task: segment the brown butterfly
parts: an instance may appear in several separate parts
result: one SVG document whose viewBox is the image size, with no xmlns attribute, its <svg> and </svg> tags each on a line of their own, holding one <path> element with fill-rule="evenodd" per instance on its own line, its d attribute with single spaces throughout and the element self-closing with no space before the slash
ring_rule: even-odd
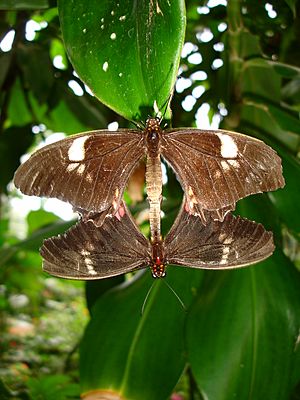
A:
<svg viewBox="0 0 300 400">
<path fill-rule="evenodd" d="M 259 140 L 237 133 L 221 130 L 173 129 L 161 130 L 159 118 L 149 118 L 144 130 L 121 129 L 115 132 L 104 130 L 87 132 L 72 136 L 38 150 L 15 172 L 14 183 L 24 194 L 57 198 L 71 203 L 75 209 L 81 211 L 87 219 L 94 213 L 98 215 L 106 210 L 108 214 L 113 214 L 118 210 L 128 178 L 143 156 L 147 156 L 146 186 L 150 205 L 150 224 L 152 232 L 152 238 L 160 236 L 160 205 L 162 185 L 160 155 L 174 168 L 184 190 L 187 199 L 186 208 L 192 215 L 199 215 L 204 225 L 207 220 L 207 212 L 214 219 L 222 221 L 228 211 L 234 209 L 236 201 L 251 194 L 266 191 L 271 191 L 284 186 L 284 181 L 280 159 L 274 150 Z M 95 221 L 96 225 L 101 225 L 102 221 Z"/>
<path fill-rule="evenodd" d="M 125 205 L 122 202 L 116 215 L 106 217 L 102 225 L 98 227 L 91 221 L 85 222 L 81 221 L 62 235 L 45 240 L 40 252 L 43 258 L 43 269 L 50 274 L 64 278 L 89 280 L 106 278 L 145 268 L 150 266 L 154 278 L 165 277 L 165 269 L 167 264 L 174 264 L 188 267 L 206 269 L 225 269 L 241 267 L 256 263 L 270 256 L 274 249 L 272 232 L 267 232 L 262 225 L 239 217 L 235 217 L 229 213 L 224 217 L 224 222 L 209 220 L 206 226 L 202 223 L 200 219 L 186 212 L 186 204 L 181 210 L 164 241 L 160 240 L 150 243 L 140 232 Z"/>
</svg>

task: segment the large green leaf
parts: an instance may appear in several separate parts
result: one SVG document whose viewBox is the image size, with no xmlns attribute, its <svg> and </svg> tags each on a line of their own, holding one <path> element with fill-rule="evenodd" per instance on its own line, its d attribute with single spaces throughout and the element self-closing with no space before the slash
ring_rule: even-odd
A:
<svg viewBox="0 0 300 400">
<path fill-rule="evenodd" d="M 68 55 L 76 71 L 80 77 L 103 103 L 128 119 L 135 120 L 145 119 L 149 114 L 153 114 L 154 102 L 161 109 L 166 105 L 175 81 L 184 37 L 185 23 L 184 0 L 175 0 L 171 2 L 167 0 L 155 1 L 142 0 L 138 2 L 130 0 L 119 1 L 103 0 L 78 1 L 60 0 L 58 4 L 63 35 Z"/>
<path fill-rule="evenodd" d="M 154 281 L 154 285 L 147 302 L 143 316 L 141 316 L 141 309 L 148 289 L 153 281 L 147 270 L 140 278 L 119 286 L 108 292 L 99 299 L 93 309 L 92 318 L 85 333 L 81 348 L 81 383 L 84 394 L 96 389 L 101 393 L 111 391 L 120 396 L 133 400 L 165 400 L 170 394 L 181 375 L 185 365 L 183 335 L 184 323 L 186 315 L 175 296 L 161 280 Z M 174 267 L 169 267 L 167 280 L 181 297 L 187 307 L 191 303 L 193 296 L 202 277 L 201 271 L 186 270 Z"/>
<path fill-rule="evenodd" d="M 273 256 L 259 264 L 245 269 L 226 272 L 207 272 L 200 295 L 188 318 L 187 327 L 187 346 L 193 373 L 200 388 L 208 400 L 254 399 L 259 400 L 269 399 L 276 400 L 288 399 L 290 393 L 300 377 L 300 352 L 298 338 L 300 323 L 300 274 L 279 248 L 281 240 L 280 226 L 275 211 L 265 194 L 244 200 L 238 204 L 238 213 L 264 223 L 267 228 L 273 230 L 277 247 Z"/>
<path fill-rule="evenodd" d="M 220 273 L 208 273 L 202 294 L 189 317 L 187 328 L 187 341 L 189 358 L 194 376 L 206 399 L 217 400 L 248 399 L 263 400 L 267 399 L 278 400 L 288 399 L 290 393 L 300 377 L 300 355 L 298 338 L 300 323 L 299 313 L 300 305 L 300 275 L 282 253 L 278 250 L 272 257 L 259 265 L 242 270 Z"/>
</svg>

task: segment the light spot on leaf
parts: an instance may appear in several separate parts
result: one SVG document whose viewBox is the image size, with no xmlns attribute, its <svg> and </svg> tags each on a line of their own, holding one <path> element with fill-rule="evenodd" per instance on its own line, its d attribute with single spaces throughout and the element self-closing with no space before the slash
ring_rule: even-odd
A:
<svg viewBox="0 0 300 400">
<path fill-rule="evenodd" d="M 103 70 L 105 73 L 108 69 L 108 62 L 107 61 L 103 63 Z"/>
</svg>

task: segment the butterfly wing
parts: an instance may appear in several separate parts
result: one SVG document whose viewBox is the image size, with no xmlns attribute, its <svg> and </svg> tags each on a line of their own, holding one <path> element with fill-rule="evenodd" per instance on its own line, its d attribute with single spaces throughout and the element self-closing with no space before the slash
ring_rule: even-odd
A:
<svg viewBox="0 0 300 400">
<path fill-rule="evenodd" d="M 100 212 L 112 206 L 117 211 L 129 176 L 145 152 L 144 142 L 140 131 L 128 130 L 121 130 L 117 132 L 112 132 L 103 130 L 89 132 L 71 136 L 60 141 L 46 146 L 38 150 L 24 163 L 18 169 L 15 174 L 14 183 L 24 194 L 37 196 L 54 197 L 72 204 L 74 208 L 94 212 Z"/>
<path fill-rule="evenodd" d="M 122 204 L 116 216 L 108 216 L 99 228 L 91 221 L 78 223 L 61 236 L 53 237 L 45 240 L 40 250 L 43 260 L 43 269 L 50 274 L 64 278 L 89 280 L 106 278 L 122 274 L 146 267 L 149 263 L 151 259 L 151 247 L 149 241 L 141 234 L 127 209 Z"/>
<path fill-rule="evenodd" d="M 274 251 L 273 236 L 271 232 L 266 231 L 262 225 L 240 217 L 236 217 L 229 213 L 225 217 L 223 222 L 210 219 L 206 227 L 201 221 L 201 219 L 186 212 L 184 206 L 180 212 L 165 240 L 165 256 L 168 263 L 196 268 L 213 269 L 224 269 L 241 267 L 256 263 L 263 260 L 271 255 Z"/>
<path fill-rule="evenodd" d="M 284 186 L 284 181 L 280 159 L 274 150 L 261 141 L 241 134 L 228 131 L 222 131 L 186 129 L 163 131 L 161 146 L 162 155 L 174 169 L 181 183 L 187 198 L 187 206 L 190 212 L 195 215 L 200 215 L 201 219 L 205 223 L 208 210 L 213 219 L 222 220 L 227 212 L 234 209 L 236 201 L 251 194 L 267 191 L 272 191 Z"/>
</svg>

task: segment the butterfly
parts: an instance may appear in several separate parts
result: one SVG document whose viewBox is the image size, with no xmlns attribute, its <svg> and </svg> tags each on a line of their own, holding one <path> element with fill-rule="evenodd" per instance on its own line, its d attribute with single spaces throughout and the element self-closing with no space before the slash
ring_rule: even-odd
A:
<svg viewBox="0 0 300 400">
<path fill-rule="evenodd" d="M 222 222 L 210 219 L 205 226 L 198 217 L 190 214 L 186 210 L 185 201 L 172 227 L 164 240 L 150 241 L 140 232 L 125 204 L 121 203 L 117 213 L 106 217 L 99 228 L 91 221 L 80 221 L 62 235 L 44 240 L 40 253 L 43 258 L 43 270 L 53 275 L 64 278 L 89 280 L 106 278 L 150 267 L 154 278 L 161 278 L 165 276 L 167 264 L 205 269 L 227 269 L 241 267 L 256 263 L 270 256 L 274 250 L 273 237 L 272 233 L 265 230 L 262 225 L 228 213 Z"/>
<path fill-rule="evenodd" d="M 276 190 L 285 184 L 282 174 L 281 160 L 274 150 L 261 141 L 238 133 L 223 130 L 173 129 L 162 130 L 159 118 L 148 118 L 144 130 L 120 129 L 114 132 L 103 130 L 87 132 L 71 136 L 37 150 L 31 157 L 18 168 L 14 177 L 15 186 L 25 194 L 38 196 L 53 197 L 69 202 L 75 209 L 80 212 L 85 220 L 92 218 L 99 227 L 105 218 L 102 212 L 106 211 L 106 215 L 115 214 L 119 208 L 125 187 L 132 172 L 142 158 L 147 155 L 146 187 L 150 206 L 150 213 L 157 221 L 158 207 L 151 214 L 151 205 L 160 202 L 162 185 L 160 155 L 173 167 L 187 198 L 186 207 L 190 214 L 200 216 L 202 223 L 206 224 L 209 216 L 213 219 L 222 221 L 227 213 L 235 208 L 236 201 L 248 195 L 260 192 Z"/>
</svg>

